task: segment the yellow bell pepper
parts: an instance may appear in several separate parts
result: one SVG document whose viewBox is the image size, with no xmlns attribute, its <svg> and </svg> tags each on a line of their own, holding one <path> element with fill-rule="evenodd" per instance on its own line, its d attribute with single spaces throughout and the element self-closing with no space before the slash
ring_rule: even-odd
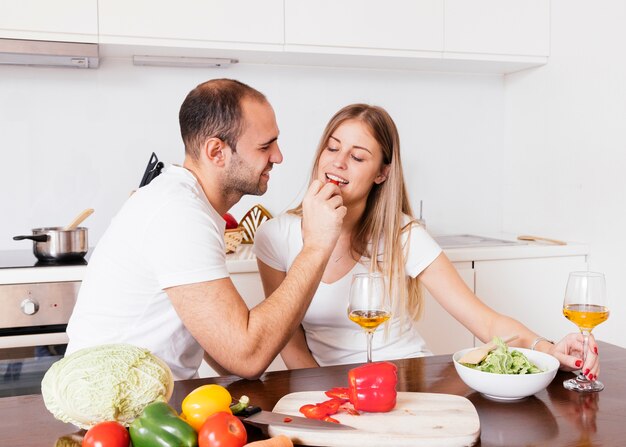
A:
<svg viewBox="0 0 626 447">
<path fill-rule="evenodd" d="M 209 384 L 200 386 L 188 394 L 184 399 L 181 406 L 182 412 L 181 417 L 185 420 L 197 431 L 199 431 L 206 419 L 213 414 L 217 412 L 226 412 L 232 414 L 230 407 L 232 400 L 230 393 L 224 387 L 214 384 Z"/>
</svg>

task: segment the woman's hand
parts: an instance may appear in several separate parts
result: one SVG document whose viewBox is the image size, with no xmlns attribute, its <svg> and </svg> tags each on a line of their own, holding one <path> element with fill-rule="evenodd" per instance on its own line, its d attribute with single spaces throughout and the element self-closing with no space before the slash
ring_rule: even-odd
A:
<svg viewBox="0 0 626 447">
<path fill-rule="evenodd" d="M 590 380 L 595 380 L 599 374 L 599 364 L 598 347 L 593 335 L 589 335 L 588 348 L 585 364 L 582 364 L 583 352 L 583 336 L 579 333 L 571 333 L 566 336 L 555 345 L 551 354 L 557 358 L 561 365 L 561 369 L 567 371 L 577 370 L 581 369 L 584 375 Z"/>
</svg>

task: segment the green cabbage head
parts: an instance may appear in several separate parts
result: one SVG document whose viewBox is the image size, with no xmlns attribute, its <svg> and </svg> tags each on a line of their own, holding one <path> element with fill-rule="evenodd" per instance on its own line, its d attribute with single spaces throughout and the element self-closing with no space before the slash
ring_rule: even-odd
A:
<svg viewBox="0 0 626 447">
<path fill-rule="evenodd" d="M 116 420 L 126 427 L 141 413 L 145 406 L 159 398 L 169 400 L 173 390 L 173 376 L 168 366 L 148 350 L 127 344 L 111 344 L 87 348 L 77 351 L 54 363 L 46 373 L 41 384 L 42 394 L 46 408 L 59 420 L 87 429 L 100 422 Z"/>
</svg>

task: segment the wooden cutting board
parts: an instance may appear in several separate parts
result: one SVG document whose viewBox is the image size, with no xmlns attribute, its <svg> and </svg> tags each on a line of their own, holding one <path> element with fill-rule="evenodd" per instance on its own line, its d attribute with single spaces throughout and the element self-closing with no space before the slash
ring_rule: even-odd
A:
<svg viewBox="0 0 626 447">
<path fill-rule="evenodd" d="M 362 413 L 358 416 L 341 412 L 332 416 L 342 423 L 359 429 L 343 431 L 333 430 L 325 431 L 273 426 L 268 427 L 270 436 L 285 435 L 291 438 L 296 444 L 322 446 L 374 447 L 393 446 L 444 446 L 449 447 L 474 445 L 480 433 L 480 425 L 477 411 L 470 401 L 460 396 L 444 394 L 408 392 L 398 392 L 396 407 L 390 413 Z M 322 391 L 309 391 L 289 394 L 280 399 L 274 408 L 275 412 L 301 416 L 298 410 L 302 405 L 322 402 L 328 399 Z"/>
</svg>

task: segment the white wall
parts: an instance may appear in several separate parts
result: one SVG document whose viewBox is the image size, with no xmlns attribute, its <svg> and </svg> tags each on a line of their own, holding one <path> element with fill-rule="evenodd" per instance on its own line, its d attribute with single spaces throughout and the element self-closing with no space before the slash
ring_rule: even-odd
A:
<svg viewBox="0 0 626 447">
<path fill-rule="evenodd" d="M 262 197 L 244 198 L 232 211 L 238 219 L 253 205 L 260 202 L 275 214 L 295 204 L 296 197 L 306 186 L 312 156 L 323 127 L 334 112 L 344 105 L 354 102 L 370 102 L 386 107 L 395 119 L 401 133 L 404 164 L 414 207 L 423 199 L 427 226 L 436 233 L 500 231 L 502 208 L 500 196 L 504 98 L 502 75 L 427 74 L 414 72 L 250 65 L 237 65 L 227 69 L 208 69 L 133 67 L 129 60 L 105 59 L 97 70 L 0 66 L 0 250 L 30 248 L 30 241 L 13 241 L 11 236 L 28 233 L 32 227 L 65 225 L 83 208 L 92 207 L 97 211 L 84 223 L 90 230 L 90 245 L 94 245 L 131 190 L 137 186 L 152 150 L 163 160 L 180 163 L 184 156 L 178 128 L 178 109 L 186 94 L 197 84 L 213 77 L 233 77 L 248 83 L 265 93 L 275 108 L 281 132 L 279 141 L 285 157 L 283 164 L 274 167 L 268 193 Z"/>
<path fill-rule="evenodd" d="M 505 76 L 506 129 L 505 134 L 505 167 L 503 205 L 503 229 L 515 233 L 529 233 L 587 242 L 591 247 L 590 269 L 605 272 L 611 311 L 610 319 L 593 332 L 603 340 L 626 346 L 626 334 L 622 326 L 626 312 L 626 261 L 626 182 L 624 172 L 626 168 L 626 15 L 626 2 L 615 0 L 596 2 L 577 0 L 552 0 L 551 51 L 549 63 L 543 67 Z"/>
</svg>

